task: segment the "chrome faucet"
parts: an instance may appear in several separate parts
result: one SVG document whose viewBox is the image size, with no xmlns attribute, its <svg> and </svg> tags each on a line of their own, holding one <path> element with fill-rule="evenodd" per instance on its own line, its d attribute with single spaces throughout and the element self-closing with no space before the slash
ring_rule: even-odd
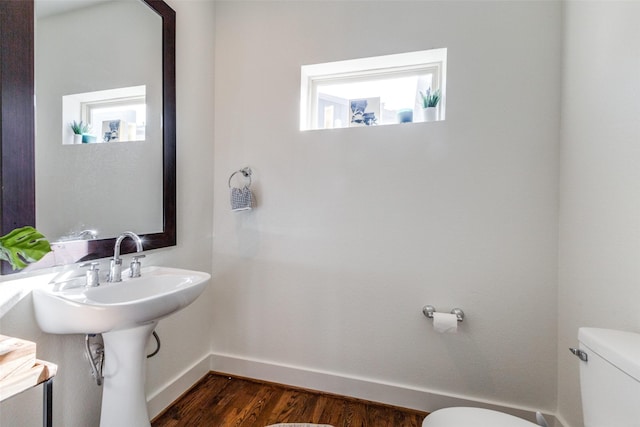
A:
<svg viewBox="0 0 640 427">
<path fill-rule="evenodd" d="M 81 239 L 87 240 L 96 239 L 97 237 L 97 230 L 87 229 L 78 233 L 78 237 Z"/>
<path fill-rule="evenodd" d="M 136 244 L 136 252 L 140 252 L 143 251 L 142 240 L 138 235 L 130 231 L 126 231 L 118 236 L 115 243 L 114 252 L 114 256 L 110 263 L 110 271 L 107 280 L 109 282 L 118 282 L 122 281 L 122 260 L 120 257 L 120 247 L 123 240 L 129 236 Z M 143 255 L 139 255 L 133 260 L 132 265 L 135 263 L 137 268 L 131 270 L 132 277 L 138 277 L 140 274 L 140 264 L 138 259 L 145 256 Z"/>
</svg>

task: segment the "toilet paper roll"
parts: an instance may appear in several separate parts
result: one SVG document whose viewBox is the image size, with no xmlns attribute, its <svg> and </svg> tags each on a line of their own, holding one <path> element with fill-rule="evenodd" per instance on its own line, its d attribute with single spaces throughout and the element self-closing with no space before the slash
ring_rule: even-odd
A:
<svg viewBox="0 0 640 427">
<path fill-rule="evenodd" d="M 434 330 L 439 333 L 456 333 L 458 325 L 457 317 L 455 314 L 435 312 L 433 316 L 433 322 Z"/>
</svg>

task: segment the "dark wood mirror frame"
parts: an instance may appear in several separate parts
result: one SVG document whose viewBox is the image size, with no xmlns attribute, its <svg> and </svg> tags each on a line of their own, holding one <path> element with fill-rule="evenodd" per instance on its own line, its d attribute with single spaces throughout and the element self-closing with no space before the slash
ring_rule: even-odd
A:
<svg viewBox="0 0 640 427">
<path fill-rule="evenodd" d="M 35 143 L 34 88 L 34 1 L 0 0 L 0 211 L 0 236 L 15 228 L 28 225 L 35 226 L 36 211 L 35 200 Z M 163 80 L 163 213 L 164 231 L 157 233 L 142 235 L 145 250 L 157 249 L 176 245 L 176 95 L 175 72 L 175 12 L 163 0 L 142 0 L 162 18 Z M 114 238 L 65 243 L 66 248 L 77 257 L 76 262 L 113 256 Z M 130 238 L 122 242 L 122 253 L 132 253 L 136 248 Z M 13 273 L 8 263 L 2 263 L 1 274 Z"/>
</svg>

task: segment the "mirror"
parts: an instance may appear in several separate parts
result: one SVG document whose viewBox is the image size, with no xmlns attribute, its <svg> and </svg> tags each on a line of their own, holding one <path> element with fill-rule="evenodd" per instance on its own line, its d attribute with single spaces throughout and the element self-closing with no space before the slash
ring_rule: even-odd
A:
<svg viewBox="0 0 640 427">
<path fill-rule="evenodd" d="M 0 25 L 2 69 L 0 83 L 2 123 L 12 123 L 0 129 L 2 164 L 2 189 L 0 214 L 2 234 L 22 225 L 34 225 L 52 241 L 63 238 L 52 245 L 55 253 L 36 264 L 35 268 L 112 256 L 116 236 L 129 228 L 143 237 L 145 250 L 171 246 L 176 244 L 175 203 L 175 12 L 162 0 L 92 1 L 87 7 L 53 15 L 35 23 L 38 33 L 34 35 L 34 3 L 30 1 L 1 0 Z M 144 85 L 146 93 L 146 135 L 143 141 L 75 144 L 63 144 L 70 117 L 62 113 L 63 96 L 86 92 L 106 91 Z M 62 37 L 68 35 L 56 49 L 46 45 L 50 40 Z M 123 254 L 135 249 L 129 240 L 124 240 Z M 33 108 L 34 80 L 37 106 L 35 122 Z M 149 31 L 141 32 L 141 21 L 149 21 Z M 80 33 L 73 34 L 70 26 L 80 27 Z M 98 21 L 96 16 L 107 17 L 107 21 Z M 7 266 L 2 265 L 2 273 L 8 273 Z M 34 76 L 34 39 L 35 43 L 35 81 Z M 155 50 L 156 56 L 145 56 Z M 113 119 L 102 120 L 111 125 Z M 96 125 L 102 131 L 103 122 Z"/>
<path fill-rule="evenodd" d="M 115 237 L 126 229 L 142 235 L 162 231 L 162 137 L 161 133 L 162 103 L 162 18 L 140 0 L 97 1 L 61 0 L 35 0 L 35 78 L 36 112 L 35 158 L 36 164 L 36 228 L 52 241 L 70 241 L 81 237 L 92 238 Z M 83 123 L 80 144 L 74 144 L 73 124 Z M 134 143 L 128 139 L 136 139 L 136 126 L 145 139 Z"/>
</svg>

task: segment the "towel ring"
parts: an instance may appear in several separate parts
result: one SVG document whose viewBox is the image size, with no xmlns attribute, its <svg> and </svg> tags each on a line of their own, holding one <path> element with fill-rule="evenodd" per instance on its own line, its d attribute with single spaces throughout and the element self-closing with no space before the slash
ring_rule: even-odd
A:
<svg viewBox="0 0 640 427">
<path fill-rule="evenodd" d="M 249 179 L 249 182 L 247 186 L 246 184 L 246 188 L 250 186 L 252 182 L 251 175 L 252 175 L 252 171 L 249 167 L 245 167 L 232 173 L 230 177 L 229 176 L 228 185 L 230 189 L 231 187 L 231 183 L 232 179 L 236 174 L 241 173 L 244 177 Z"/>
</svg>

